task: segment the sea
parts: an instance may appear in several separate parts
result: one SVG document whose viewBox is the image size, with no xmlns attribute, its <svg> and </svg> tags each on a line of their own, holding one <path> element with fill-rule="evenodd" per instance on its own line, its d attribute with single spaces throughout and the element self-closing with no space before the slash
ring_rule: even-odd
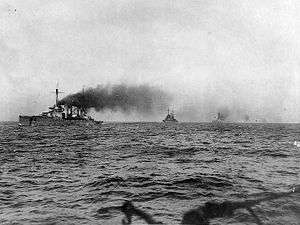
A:
<svg viewBox="0 0 300 225">
<path fill-rule="evenodd" d="M 238 124 L 186 123 L 171 124 L 157 123 L 105 123 L 101 125 L 89 126 L 84 125 L 72 126 L 19 126 L 14 122 L 0 123 L 0 224 L 26 225 L 45 224 L 120 224 L 125 215 L 117 208 L 128 199 L 138 208 L 143 210 L 165 224 L 180 224 L 184 212 L 202 205 L 209 201 L 241 201 L 262 197 L 267 193 L 287 192 L 300 185 L 300 124 L 258 124 L 242 123 Z M 296 193 L 290 196 L 263 202 L 251 207 L 263 224 L 278 225 L 300 224 L 300 194 Z M 252 215 L 246 209 L 238 209 L 232 216 L 210 220 L 211 224 L 256 224 Z M 132 224 L 146 224 L 141 219 L 134 217 Z"/>
</svg>

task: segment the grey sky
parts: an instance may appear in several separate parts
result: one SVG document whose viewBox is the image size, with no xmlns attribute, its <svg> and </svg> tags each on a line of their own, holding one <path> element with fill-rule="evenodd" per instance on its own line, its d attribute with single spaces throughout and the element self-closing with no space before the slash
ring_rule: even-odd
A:
<svg viewBox="0 0 300 225">
<path fill-rule="evenodd" d="M 247 114 L 253 119 L 266 118 L 270 121 L 300 122 L 300 79 L 299 75 L 300 25 L 300 2 L 296 0 L 197 0 L 167 1 L 161 0 L 87 1 L 73 0 L 5 1 L 1 0 L 0 5 L 0 84 L 1 91 L 0 102 L 0 120 L 16 120 L 19 113 L 38 113 L 54 102 L 53 90 L 58 80 L 66 94 L 80 90 L 84 86 L 96 86 L 97 84 L 118 83 L 138 84 L 145 83 L 160 87 L 173 94 L 174 100 L 170 105 L 174 107 L 179 118 L 186 121 L 210 121 L 220 107 L 230 108 L 232 120 L 238 120 Z M 118 114 L 108 113 L 95 115 L 106 120 L 120 118 Z M 128 120 L 141 118 L 124 115 L 124 119 Z"/>
</svg>

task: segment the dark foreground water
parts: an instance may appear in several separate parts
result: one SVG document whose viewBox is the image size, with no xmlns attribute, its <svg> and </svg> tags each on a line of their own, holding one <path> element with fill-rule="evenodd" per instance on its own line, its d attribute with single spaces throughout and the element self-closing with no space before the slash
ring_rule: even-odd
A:
<svg viewBox="0 0 300 225">
<path fill-rule="evenodd" d="M 294 141 L 300 141 L 300 125 L 258 124 L 224 124 L 224 127 L 216 128 L 209 124 L 187 123 L 166 126 L 160 123 L 113 123 L 95 127 L 78 126 L 60 127 L 19 127 L 14 123 L 1 123 L 0 128 L 0 224 L 120 224 L 123 216 L 120 212 L 107 210 L 112 206 L 119 206 L 126 200 L 133 200 L 135 205 L 153 214 L 156 219 L 168 224 L 179 224 L 183 212 L 210 200 L 239 200 L 257 197 L 257 193 L 268 192 L 288 191 L 292 186 L 300 184 L 300 149 Z M 253 208 L 264 224 L 300 224 L 300 197 L 298 193 L 290 197 L 262 203 Z M 253 224 L 254 220 L 246 210 L 238 210 L 232 218 L 214 220 L 211 224 Z M 134 224 L 144 224 L 136 219 Z"/>
</svg>

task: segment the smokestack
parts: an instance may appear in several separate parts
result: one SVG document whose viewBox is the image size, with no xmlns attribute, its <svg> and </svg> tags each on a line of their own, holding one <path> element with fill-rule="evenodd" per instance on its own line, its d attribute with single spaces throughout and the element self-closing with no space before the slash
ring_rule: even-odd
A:
<svg viewBox="0 0 300 225">
<path fill-rule="evenodd" d="M 57 87 L 55 92 L 56 94 L 56 106 L 58 106 L 58 92 L 59 94 L 58 89 Z"/>
</svg>

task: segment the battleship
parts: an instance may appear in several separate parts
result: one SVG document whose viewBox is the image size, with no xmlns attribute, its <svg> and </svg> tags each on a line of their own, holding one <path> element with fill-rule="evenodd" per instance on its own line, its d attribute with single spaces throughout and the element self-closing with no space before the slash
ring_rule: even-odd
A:
<svg viewBox="0 0 300 225">
<path fill-rule="evenodd" d="M 22 126 L 45 125 L 66 125 L 87 124 L 85 125 L 102 124 L 104 121 L 95 121 L 92 117 L 87 115 L 87 110 L 82 107 L 75 106 L 69 105 L 65 105 L 59 104 L 59 100 L 58 96 L 60 92 L 57 86 L 55 90 L 56 97 L 56 101 L 54 105 L 50 107 L 48 111 L 43 112 L 38 115 L 19 115 L 19 125 Z"/>
<path fill-rule="evenodd" d="M 168 108 L 168 113 L 164 120 L 162 121 L 165 123 L 174 123 L 179 122 L 175 119 L 175 115 L 174 112 L 170 112 Z"/>
<path fill-rule="evenodd" d="M 225 122 L 225 117 L 219 112 L 218 111 L 217 118 L 211 122 L 212 124 L 217 125 L 221 124 Z"/>
</svg>

